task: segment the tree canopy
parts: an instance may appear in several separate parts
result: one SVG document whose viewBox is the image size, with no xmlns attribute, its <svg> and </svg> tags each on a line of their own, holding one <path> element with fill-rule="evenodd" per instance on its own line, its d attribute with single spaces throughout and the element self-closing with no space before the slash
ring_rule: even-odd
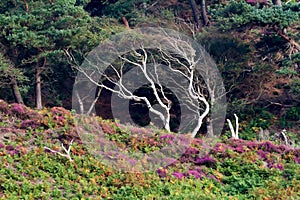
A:
<svg viewBox="0 0 300 200">
<path fill-rule="evenodd" d="M 218 2 L 214 1 L 182 1 L 178 0 L 162 1 L 142 0 L 138 1 L 108 0 L 99 1 L 93 0 L 51 0 L 47 1 L 31 0 L 8 0 L 0 2 L 0 69 L 1 73 L 0 82 L 0 98 L 25 104 L 39 108 L 51 105 L 62 105 L 71 109 L 71 94 L 76 70 L 71 66 L 69 52 L 80 62 L 88 52 L 106 38 L 127 28 L 132 28 L 148 26 L 158 26 L 170 28 L 186 33 L 199 41 L 215 59 L 222 74 L 230 103 L 228 113 L 237 112 L 244 113 L 246 118 L 259 113 L 266 108 L 272 114 L 286 118 L 286 112 L 292 107 L 299 107 L 299 75 L 300 69 L 299 65 L 300 57 L 299 34 L 300 4 L 295 1 L 239 1 L 235 0 Z"/>
</svg>

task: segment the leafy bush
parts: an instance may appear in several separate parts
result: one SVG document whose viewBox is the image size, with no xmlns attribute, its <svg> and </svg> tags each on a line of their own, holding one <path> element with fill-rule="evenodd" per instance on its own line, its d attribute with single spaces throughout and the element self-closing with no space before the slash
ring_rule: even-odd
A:
<svg viewBox="0 0 300 200">
<path fill-rule="evenodd" d="M 299 106 L 297 107 L 293 107 L 289 109 L 286 113 L 286 119 L 288 120 L 299 121 L 300 119 L 300 108 Z"/>
<path fill-rule="evenodd" d="M 298 21 L 300 17 L 298 10 L 300 6 L 298 3 L 294 3 L 284 4 L 280 7 L 276 6 L 268 7 L 264 7 L 260 8 L 256 6 L 252 6 L 244 1 L 230 1 L 229 5 L 222 6 L 214 11 L 214 16 L 223 22 L 223 28 L 228 29 L 241 27 L 253 23 L 259 25 L 263 25 L 272 24 L 281 28 L 287 27 L 293 23 Z"/>
</svg>

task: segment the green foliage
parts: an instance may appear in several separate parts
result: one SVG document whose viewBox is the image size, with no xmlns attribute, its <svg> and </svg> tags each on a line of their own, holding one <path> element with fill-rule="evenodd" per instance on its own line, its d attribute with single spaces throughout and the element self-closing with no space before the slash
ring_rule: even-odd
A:
<svg viewBox="0 0 300 200">
<path fill-rule="evenodd" d="M 294 54 L 293 53 L 289 59 L 286 59 L 282 62 L 283 66 L 290 67 L 295 64 L 300 63 L 300 52 L 297 53 Z"/>
<path fill-rule="evenodd" d="M 299 106 L 297 107 L 293 107 L 288 110 L 287 109 L 286 116 L 285 114 L 287 120 L 298 121 L 300 120 L 300 108 Z"/>
<path fill-rule="evenodd" d="M 280 118 L 278 123 L 281 128 L 293 128 L 298 126 L 300 121 L 300 110 L 299 106 L 294 106 L 296 107 L 292 107 L 285 112 Z"/>
<path fill-rule="evenodd" d="M 276 70 L 276 73 L 284 75 L 288 75 L 290 76 L 297 77 L 297 76 L 299 73 L 300 55 L 299 51 L 298 53 L 296 53 L 289 55 L 290 56 L 282 60 L 280 69 Z"/>
<path fill-rule="evenodd" d="M 102 14 L 108 16 L 113 17 L 119 19 L 122 17 L 126 17 L 131 23 L 134 21 L 139 20 L 139 19 L 143 13 L 144 12 L 146 12 L 143 5 L 148 3 L 152 1 L 150 0 L 119 0 L 115 1 L 109 0 L 105 0 L 103 4 L 103 7 Z"/>
<path fill-rule="evenodd" d="M 22 70 L 13 66 L 11 62 L 8 60 L 0 53 L 0 86 L 7 85 L 11 84 L 11 80 L 14 79 L 19 83 L 21 84 L 27 81 L 28 81 L 28 79 L 24 74 Z"/>
<path fill-rule="evenodd" d="M 291 94 L 297 97 L 298 95 L 299 97 L 300 91 L 300 78 L 294 78 L 289 85 L 291 89 L 290 92 Z"/>
<path fill-rule="evenodd" d="M 87 41 L 93 39 L 88 37 L 91 33 L 89 27 L 92 20 L 89 16 L 83 9 L 81 6 L 75 6 L 75 1 L 69 1 L 58 1 L 54 4 L 48 3 L 43 3 L 39 1 L 35 1 L 29 2 L 29 8 L 28 12 L 22 9 L 11 10 L 10 13 L 0 15 L 0 23 L 3 31 L 2 36 L 14 45 L 21 45 L 25 48 L 31 49 L 32 48 L 42 48 L 44 51 L 58 49 L 63 48 L 71 48 L 78 47 L 78 42 L 82 42 L 83 38 Z"/>
<path fill-rule="evenodd" d="M 282 28 L 290 26 L 293 23 L 299 21 L 300 17 L 299 11 L 300 7 L 300 3 L 295 3 L 283 4 L 281 7 L 275 6 L 259 8 L 258 6 L 252 6 L 244 1 L 230 1 L 229 5 L 222 6 L 217 9 L 213 10 L 213 14 L 222 24 L 223 28 L 227 29 L 236 28 L 251 24 L 262 26 L 270 25 L 275 26 Z"/>
<path fill-rule="evenodd" d="M 253 140 L 257 139 L 258 134 L 260 130 L 261 129 L 266 130 L 264 129 L 269 129 L 272 124 L 272 121 L 274 121 L 275 116 L 271 113 L 265 110 L 259 110 L 250 118 L 252 119 L 248 119 L 246 123 L 241 123 L 241 129 L 242 129 L 239 135 L 241 139 L 248 140 Z"/>
<path fill-rule="evenodd" d="M 9 97 L 13 98 L 13 94 L 7 89 L 10 89 L 12 84 L 13 83 L 17 83 L 19 88 L 20 93 L 23 95 L 27 94 L 27 93 L 29 89 L 28 83 L 29 79 L 24 73 L 25 70 L 18 68 L 11 63 L 8 59 L 4 57 L 2 53 L 0 51 L 0 91 L 2 88 L 1 95 L 2 96 L 9 98 Z"/>
<path fill-rule="evenodd" d="M 57 87 L 52 87 L 51 93 L 57 93 L 57 90 L 61 90 L 61 85 L 66 79 L 66 77 L 71 78 L 70 74 L 73 73 L 69 67 L 68 61 L 64 54 L 65 50 L 72 51 L 78 51 L 85 53 L 89 51 L 101 41 L 111 34 L 111 30 L 106 27 L 102 26 L 98 18 L 91 18 L 81 5 L 85 2 L 76 2 L 75 0 L 48 2 L 50 1 L 28 1 L 16 0 L 18 1 L 7 1 L 12 2 L 5 12 L 0 12 L 0 43 L 4 47 L 3 51 L 12 64 L 11 73 L 15 72 L 20 74 L 19 71 L 24 72 L 27 77 L 32 77 L 30 81 L 34 81 L 34 76 L 35 68 L 43 65 L 43 72 L 42 77 L 46 83 L 55 83 L 59 80 L 61 84 Z M 31 95 L 34 93 L 34 87 L 31 85 L 25 85 L 24 81 L 24 85 Z M 25 7 L 26 2 L 28 6 L 28 11 Z M 45 90 L 44 93 L 50 93 L 50 91 Z M 44 84 L 42 89 L 47 88 Z M 69 68 L 61 70 L 62 67 Z M 64 71 L 63 75 L 60 71 Z M 56 65 L 58 62 L 60 66 Z M 65 94 L 67 92 L 61 91 Z M 20 78 L 23 76 L 17 76 Z M 29 103 L 32 105 L 32 101 Z"/>
<path fill-rule="evenodd" d="M 299 185 L 299 161 L 299 149 L 292 149 L 282 146 L 277 146 L 269 142 L 260 143 L 240 140 L 228 140 L 223 143 L 218 143 L 208 152 L 209 156 L 203 158 L 215 161 L 215 167 L 211 168 L 205 165 L 199 165 L 192 159 L 203 157 L 196 152 L 201 150 L 204 140 L 196 139 L 192 142 L 192 147 L 174 164 L 164 167 L 165 176 L 161 178 L 160 173 L 154 171 L 142 173 L 128 173 L 112 169 L 104 165 L 92 155 L 87 152 L 84 145 L 74 136 L 76 141 L 71 149 L 72 162 L 61 156 L 44 151 L 43 147 L 47 146 L 58 150 L 61 141 L 57 141 L 55 133 L 64 133 L 58 136 L 71 137 L 74 124 L 69 119 L 73 117 L 72 113 L 62 108 L 57 107 L 36 111 L 23 107 L 28 120 L 41 121 L 36 128 L 25 127 L 18 129 L 24 122 L 19 116 L 10 113 L 13 109 L 20 108 L 18 104 L 9 105 L 0 100 L 0 107 L 6 114 L 0 114 L 0 131 L 9 130 L 16 133 L 19 137 L 11 138 L 7 142 L 0 141 L 0 199 L 7 199 L 107 199 L 229 199 L 298 198 Z M 130 126 L 118 125 L 114 122 L 98 118 L 99 122 L 111 140 L 116 142 L 126 144 L 131 135 L 138 135 L 150 130 Z M 130 144 L 136 144 L 139 149 L 143 146 L 159 147 L 159 141 L 148 140 L 144 137 L 142 141 L 132 140 Z M 68 132 L 61 131 L 63 126 L 69 126 Z M 268 113 L 262 112 L 261 117 L 269 117 Z M 159 131 L 157 137 L 167 134 Z M 174 173 L 181 174 L 181 178 L 176 177 Z M 187 174 L 195 173 L 191 176 Z M 39 115 L 40 119 L 35 118 Z"/>
<path fill-rule="evenodd" d="M 203 165 L 197 167 L 194 160 L 190 160 L 185 163 L 179 162 L 166 168 L 166 177 L 161 177 L 155 172 L 130 174 L 112 170 L 105 166 L 86 151 L 85 147 L 80 142 L 73 128 L 73 115 L 62 109 L 44 109 L 38 112 L 15 105 L 7 105 L 0 102 L 0 131 L 3 135 L 0 140 L 0 199 L 149 199 L 298 199 L 300 187 L 299 176 L 299 150 L 286 149 L 280 153 L 275 153 L 282 148 L 270 143 L 265 144 L 265 154 L 265 158 L 260 157 L 258 153 L 261 143 L 253 142 L 242 146 L 243 140 L 227 140 L 231 137 L 230 132 L 226 133 L 226 143 L 221 143 L 219 148 L 214 147 L 208 155 L 216 161 L 216 170 Z M 6 97 L 11 76 L 16 78 L 24 94 L 34 90 L 33 84 L 29 84 L 28 77 L 33 81 L 34 68 L 47 58 L 47 69 L 42 77 L 45 86 L 43 91 L 52 104 L 62 104 L 62 100 L 68 101 L 67 90 L 73 90 L 65 86 L 66 79 L 74 76 L 63 54 L 64 50 L 86 52 L 111 35 L 124 29 L 123 25 L 117 24 L 124 15 L 132 26 L 140 22 L 167 24 L 177 23 L 181 26 L 181 21 L 177 21 L 178 13 L 173 13 L 173 6 L 178 7 L 178 12 L 185 6 L 189 7 L 186 1 L 168 1 L 168 7 L 159 6 L 161 2 L 149 0 L 112 0 L 98 1 L 104 7 L 94 8 L 101 10 L 101 18 L 91 16 L 83 9 L 91 0 L 62 0 L 50 1 L 28 0 L 7 0 L 0 3 L 0 80 L 1 96 Z M 210 5 L 211 27 L 198 34 L 204 45 L 214 57 L 221 71 L 232 102 L 229 113 L 237 113 L 243 121 L 240 125 L 240 138 L 254 141 L 260 128 L 269 129 L 277 125 L 273 114 L 267 111 L 254 109 L 259 100 L 251 101 L 257 97 L 255 92 L 253 96 L 248 92 L 255 91 L 259 82 L 266 83 L 276 69 L 281 73 L 294 78 L 284 88 L 293 99 L 294 107 L 288 109 L 278 123 L 283 128 L 297 128 L 299 124 L 300 81 L 298 77 L 299 54 L 286 54 L 279 61 L 272 58 L 272 54 L 280 53 L 286 49 L 286 41 L 274 33 L 278 30 L 273 28 L 293 27 L 296 31 L 287 30 L 287 35 L 299 40 L 297 26 L 300 10 L 299 3 L 293 0 L 280 7 L 273 6 L 265 7 L 252 6 L 242 1 L 232 1 L 224 6 L 215 2 Z M 160 136 L 167 133 L 157 130 L 154 138 L 145 138 L 131 137 L 149 131 L 134 127 L 117 126 L 116 122 L 98 120 L 105 132 L 108 139 L 121 147 L 130 147 L 130 151 L 140 151 L 144 153 L 150 153 L 159 149 L 163 146 Z M 71 152 L 74 163 L 64 158 L 44 151 L 43 147 L 48 146 L 54 149 L 59 148 L 61 142 L 67 143 L 69 137 L 77 138 Z M 202 170 L 201 178 L 186 175 L 190 169 L 195 170 Z M 286 132 L 293 141 L 300 141 L 296 133 Z M 182 172 L 183 179 L 176 178 L 172 172 Z M 188 10 L 184 17 L 191 20 L 191 14 Z M 269 100 L 267 94 L 263 93 L 262 100 Z M 244 33 L 245 27 L 253 30 Z M 153 9 L 159 16 L 152 15 Z M 152 6 L 152 11 L 144 6 Z M 197 151 L 202 148 L 195 145 Z M 28 11 L 25 10 L 28 2 Z M 60 141 L 56 138 L 65 138 Z"/>
</svg>

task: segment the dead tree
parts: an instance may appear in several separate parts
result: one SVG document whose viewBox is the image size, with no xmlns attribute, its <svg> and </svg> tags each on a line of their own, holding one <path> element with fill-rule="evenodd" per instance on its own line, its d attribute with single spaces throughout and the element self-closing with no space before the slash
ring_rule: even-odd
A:
<svg viewBox="0 0 300 200">
<path fill-rule="evenodd" d="M 127 101 L 134 101 L 146 105 L 150 113 L 158 117 L 162 122 L 164 127 L 167 131 L 171 131 L 170 125 L 172 102 L 164 88 L 167 83 L 171 90 L 176 94 L 181 96 L 180 108 L 189 113 L 186 117 L 181 116 L 183 120 L 189 118 L 194 120 L 187 120 L 184 124 L 186 129 L 193 127 L 189 131 L 194 138 L 197 134 L 211 110 L 211 104 L 217 104 L 218 99 L 224 96 L 224 92 L 219 89 L 221 85 L 217 80 L 222 79 L 215 76 L 216 71 L 208 67 L 213 64 L 212 60 L 206 59 L 208 55 L 204 51 L 204 49 L 199 49 L 188 40 L 176 35 L 176 37 L 168 32 L 162 30 L 160 37 L 152 33 L 146 36 L 133 33 L 127 37 L 126 34 L 117 37 L 117 42 L 111 40 L 106 44 L 101 45 L 87 56 L 83 64 L 80 65 L 76 64 L 72 65 L 79 71 L 75 84 L 76 92 L 74 96 L 75 101 L 80 100 L 77 106 L 82 110 L 91 110 L 90 105 L 95 105 L 95 96 L 98 97 L 96 88 L 94 91 L 88 89 L 93 87 L 107 90 L 121 98 Z M 153 98 L 159 108 L 155 107 L 149 98 L 134 93 L 134 83 L 138 81 L 142 84 L 147 84 L 149 88 L 153 93 Z M 91 95 L 92 96 L 89 100 L 78 98 Z M 83 109 L 85 103 L 89 101 L 89 105 L 87 109 Z M 65 53 L 71 58 L 73 58 L 69 51 Z M 122 42 L 125 37 L 127 41 L 123 45 Z M 213 116 L 211 121 L 216 120 Z M 128 76 L 130 73 L 135 75 Z M 201 68 L 197 69 L 200 64 Z M 214 81 L 209 80 L 211 77 Z"/>
</svg>

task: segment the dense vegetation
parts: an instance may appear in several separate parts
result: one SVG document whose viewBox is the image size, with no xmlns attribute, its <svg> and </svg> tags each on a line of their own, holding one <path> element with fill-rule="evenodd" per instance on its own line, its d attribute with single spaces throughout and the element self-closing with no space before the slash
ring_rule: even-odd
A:
<svg viewBox="0 0 300 200">
<path fill-rule="evenodd" d="M 112 199 L 155 199 L 159 198 L 180 199 L 299 199 L 300 181 L 300 150 L 292 148 L 269 141 L 252 141 L 221 138 L 207 151 L 203 153 L 207 140 L 199 138 L 194 139 L 185 153 L 177 160 L 173 160 L 171 165 L 147 173 L 128 173 L 107 167 L 89 153 L 74 130 L 73 119 L 76 115 L 60 107 L 54 107 L 50 109 L 33 110 L 20 104 L 8 104 L 0 100 L 1 119 L 0 166 L 0 199 L 99 199 L 103 198 Z M 157 129 L 147 130 L 156 132 L 156 138 L 148 139 L 144 137 L 138 138 L 134 136 L 145 131 L 146 129 L 129 126 L 121 129 L 116 126 L 116 122 L 107 121 L 97 118 L 106 134 L 107 139 L 111 141 L 116 145 L 122 145 L 135 151 L 150 152 L 159 148 L 174 135 Z M 60 143 L 68 147 L 71 138 L 75 139 L 70 152 L 72 161 L 44 148 L 45 146 L 61 152 Z"/>
<path fill-rule="evenodd" d="M 236 112 L 240 118 L 248 124 L 249 128 L 256 127 L 277 131 L 284 128 L 297 133 L 299 117 L 299 3 L 293 1 L 283 2 L 279 5 L 274 5 L 270 2 L 235 1 L 225 2 L 206 1 L 209 24 L 201 22 L 200 1 L 173 1 L 168 2 L 154 1 L 79 1 L 72 0 L 64 1 L 18 1 L 3 1 L 0 6 L 0 24 L 1 28 L 0 41 L 1 46 L 0 59 L 0 68 L 1 72 L 0 83 L 0 98 L 10 102 L 24 103 L 29 106 L 40 109 L 44 106 L 62 106 L 71 110 L 71 101 L 72 87 L 76 73 L 64 52 L 81 52 L 78 59 L 102 41 L 112 35 L 126 29 L 124 22 L 131 28 L 150 26 L 158 26 L 179 30 L 196 39 L 206 48 L 216 61 L 224 79 L 229 103 L 228 116 Z M 192 12 L 191 2 L 196 6 L 196 12 Z"/>
<path fill-rule="evenodd" d="M 0 129 L 0 199 L 50 199 L 70 198 L 77 199 L 85 198 L 96 199 L 154 199 L 158 198 L 184 199 L 300 199 L 300 181 L 300 154 L 299 150 L 300 132 L 300 29 L 300 2 L 294 1 L 234 0 L 230 1 L 200 0 L 178 0 L 166 1 L 144 0 L 4 0 L 0 4 L 0 100 Z M 87 53 L 107 38 L 128 29 L 148 26 L 169 28 L 182 32 L 201 43 L 215 60 L 224 81 L 228 103 L 227 118 L 231 119 L 234 113 L 240 118 L 239 139 L 231 139 L 229 128 L 226 123 L 220 139 L 204 154 L 199 153 L 207 140 L 200 134 L 193 141 L 187 152 L 168 166 L 149 173 L 127 173 L 109 168 L 89 153 L 80 140 L 74 128 L 74 118 L 77 114 L 72 110 L 72 89 L 77 71 L 70 61 L 70 52 L 79 63 Z M 133 138 L 134 133 L 142 133 L 146 129 L 127 126 L 116 126 L 117 121 L 110 121 L 106 115 L 96 118 L 101 125 L 108 139 L 120 146 L 128 146 L 134 151 L 148 153 L 161 147 L 172 134 L 155 128 L 147 130 L 157 133 L 155 138 Z M 58 151 L 62 142 L 66 146 L 74 139 L 69 159 L 44 148 L 45 146 Z M 287 139 L 278 135 L 285 128 Z"/>
</svg>

